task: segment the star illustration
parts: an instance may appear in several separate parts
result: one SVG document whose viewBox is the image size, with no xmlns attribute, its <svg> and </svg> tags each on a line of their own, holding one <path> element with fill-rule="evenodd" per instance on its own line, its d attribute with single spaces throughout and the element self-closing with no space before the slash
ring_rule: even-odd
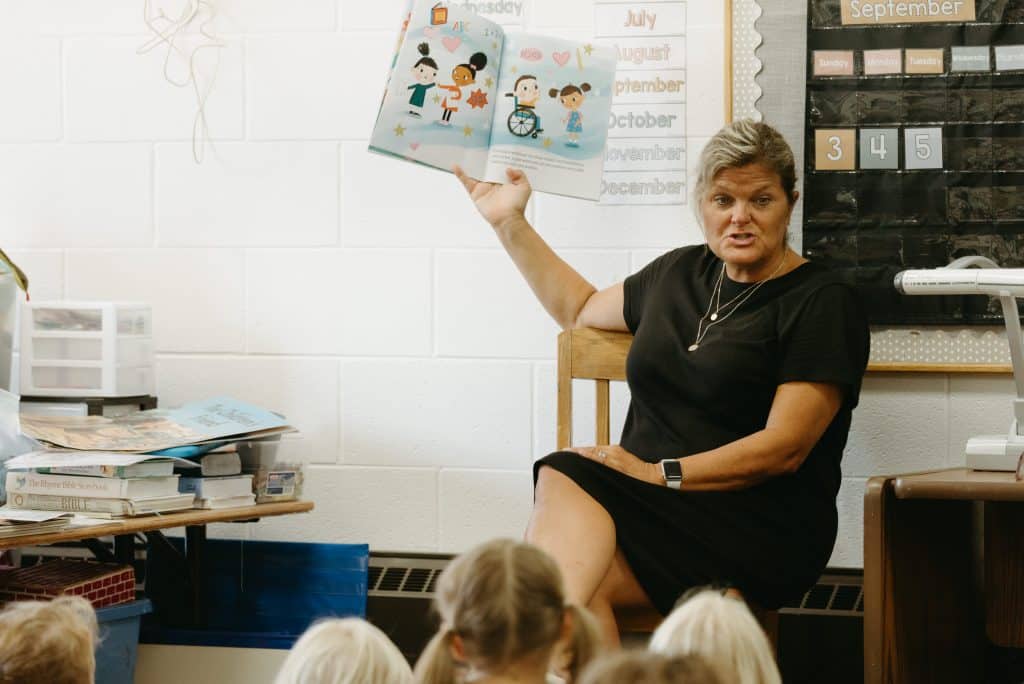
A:
<svg viewBox="0 0 1024 684">
<path fill-rule="evenodd" d="M 512 66 L 510 70 L 510 72 L 514 74 L 517 73 L 518 70 L 516 66 Z"/>
<path fill-rule="evenodd" d="M 468 125 L 463 128 L 463 132 L 465 137 L 470 137 L 473 133 L 473 129 L 469 126 Z"/>
<path fill-rule="evenodd" d="M 546 148 L 550 147 L 553 143 L 552 139 L 550 137 L 546 137 L 543 142 L 543 146 Z"/>
<path fill-rule="evenodd" d="M 399 124 L 394 128 L 394 131 L 395 135 L 400 137 L 404 135 L 406 129 Z"/>
<path fill-rule="evenodd" d="M 437 94 L 433 96 L 433 102 L 436 104 L 440 104 L 441 100 L 441 96 Z"/>
<path fill-rule="evenodd" d="M 586 44 L 583 49 L 584 49 L 585 53 L 589 56 L 591 55 L 593 50 L 593 46 L 590 44 Z"/>
<path fill-rule="evenodd" d="M 494 82 L 493 81 L 492 76 L 491 78 L 490 76 L 486 78 L 485 83 L 485 87 L 489 89 L 490 88 L 492 87 Z"/>
<path fill-rule="evenodd" d="M 467 100 L 467 102 L 472 109 L 479 108 L 484 108 L 488 103 L 487 95 L 482 90 L 478 89 L 473 91 Z"/>
</svg>

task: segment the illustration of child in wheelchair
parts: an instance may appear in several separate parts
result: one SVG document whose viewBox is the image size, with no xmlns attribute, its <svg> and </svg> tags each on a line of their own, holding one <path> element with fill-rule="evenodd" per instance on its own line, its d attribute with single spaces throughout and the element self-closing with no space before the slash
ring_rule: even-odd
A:
<svg viewBox="0 0 1024 684">
<path fill-rule="evenodd" d="M 509 132 L 518 137 L 525 137 L 530 136 L 535 140 L 542 131 L 540 116 L 535 111 L 536 104 L 540 97 L 540 89 L 536 77 L 531 75 L 523 75 L 517 79 L 514 88 L 514 92 L 506 93 L 505 97 L 514 97 L 514 110 L 508 115 L 507 124 Z"/>
</svg>

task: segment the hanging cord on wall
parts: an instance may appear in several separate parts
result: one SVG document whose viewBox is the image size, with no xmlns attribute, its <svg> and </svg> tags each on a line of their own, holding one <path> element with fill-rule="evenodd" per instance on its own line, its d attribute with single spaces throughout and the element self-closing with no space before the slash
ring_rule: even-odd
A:
<svg viewBox="0 0 1024 684">
<path fill-rule="evenodd" d="M 209 140 L 209 131 L 205 111 L 206 103 L 215 83 L 220 64 L 220 50 L 227 46 L 212 30 L 211 26 L 216 15 L 215 7 L 206 0 L 188 0 L 179 17 L 175 19 L 169 18 L 161 7 L 154 11 L 151 0 L 144 0 L 144 22 L 154 36 L 136 50 L 140 56 L 162 47 L 166 48 L 163 70 L 165 80 L 177 87 L 187 87 L 191 85 L 196 101 L 196 113 L 193 121 L 192 140 L 193 157 L 197 164 L 202 162 L 205 145 Z M 201 52 L 209 49 L 215 49 L 216 57 L 212 73 L 205 88 L 199 82 L 196 61 Z M 188 65 L 188 77 L 184 80 L 176 80 L 170 72 L 171 58 L 176 55 Z M 181 45 L 185 39 L 199 41 L 195 46 Z M 189 32 L 190 27 L 197 30 Z"/>
</svg>

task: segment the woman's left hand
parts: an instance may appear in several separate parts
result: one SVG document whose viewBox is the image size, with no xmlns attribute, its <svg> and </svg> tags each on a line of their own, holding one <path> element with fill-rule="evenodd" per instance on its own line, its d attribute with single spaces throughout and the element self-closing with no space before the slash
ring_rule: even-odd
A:
<svg viewBox="0 0 1024 684">
<path fill-rule="evenodd" d="M 618 445 L 600 445 L 585 447 L 571 447 L 565 450 L 573 452 L 639 480 L 658 485 L 664 485 L 664 481 L 659 464 L 646 462 Z"/>
</svg>

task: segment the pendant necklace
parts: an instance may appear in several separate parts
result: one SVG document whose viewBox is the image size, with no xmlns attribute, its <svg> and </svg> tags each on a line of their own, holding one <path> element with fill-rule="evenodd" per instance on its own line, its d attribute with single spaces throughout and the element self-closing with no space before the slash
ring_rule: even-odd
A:
<svg viewBox="0 0 1024 684">
<path fill-rule="evenodd" d="M 784 252 L 783 257 L 772 273 L 766 278 L 750 285 L 723 305 L 720 304 L 721 291 L 724 278 L 725 266 L 724 261 L 709 301 L 708 309 L 699 321 L 697 333 L 694 342 L 688 347 L 688 351 L 693 352 L 699 349 L 703 340 L 712 326 L 724 321 L 736 311 L 763 285 L 777 276 L 788 256 L 788 252 Z M 733 307 L 727 312 L 723 313 L 729 306 Z M 710 321 L 705 325 L 706 317 Z"/>
</svg>

